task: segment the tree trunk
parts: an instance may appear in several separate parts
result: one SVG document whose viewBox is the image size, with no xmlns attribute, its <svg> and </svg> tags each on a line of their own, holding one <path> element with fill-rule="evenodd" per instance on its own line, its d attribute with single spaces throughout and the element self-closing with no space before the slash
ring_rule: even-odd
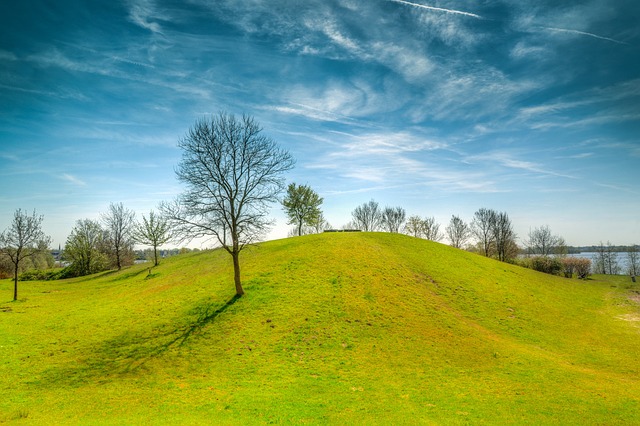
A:
<svg viewBox="0 0 640 426">
<path fill-rule="evenodd" d="M 242 287 L 240 275 L 240 271 L 239 252 L 234 250 L 231 254 L 233 259 L 234 271 L 234 279 L 236 290 L 236 295 L 241 296 L 245 293 Z"/>
<path fill-rule="evenodd" d="M 157 246 L 154 245 L 154 266 L 158 266 L 158 261 Z"/>
<path fill-rule="evenodd" d="M 302 221 L 300 221 L 298 227 L 298 236 L 301 236 L 302 234 L 302 225 L 303 225 Z"/>
<path fill-rule="evenodd" d="M 16 301 L 17 301 L 18 295 L 18 266 L 16 263 L 15 267 L 14 276 L 14 296 L 13 300 Z"/>
</svg>

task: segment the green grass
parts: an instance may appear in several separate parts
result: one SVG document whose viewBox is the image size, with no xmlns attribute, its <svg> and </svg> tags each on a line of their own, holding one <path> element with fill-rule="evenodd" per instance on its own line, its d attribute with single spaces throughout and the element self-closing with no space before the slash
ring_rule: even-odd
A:
<svg viewBox="0 0 640 426">
<path fill-rule="evenodd" d="M 550 276 L 402 235 L 360 233 L 319 235 L 268 242 L 246 250 L 241 256 L 246 296 L 235 299 L 230 255 L 218 250 L 168 258 L 149 275 L 147 265 L 70 280 L 20 283 L 20 301 L 11 302 L 11 281 L 0 281 L 0 422 L 24 424 L 257 424 L 640 424 L 640 321 L 640 306 L 632 300 L 638 290 L 628 277 L 597 276 L 587 282 Z"/>
</svg>

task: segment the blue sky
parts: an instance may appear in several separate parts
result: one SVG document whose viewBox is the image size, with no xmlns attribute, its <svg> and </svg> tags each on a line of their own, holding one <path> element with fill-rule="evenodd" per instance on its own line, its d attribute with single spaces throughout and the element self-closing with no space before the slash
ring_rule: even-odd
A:
<svg viewBox="0 0 640 426">
<path fill-rule="evenodd" d="M 267 134 L 289 150 L 298 162 L 286 179 L 313 187 L 324 199 L 324 214 L 335 228 L 346 224 L 354 207 L 373 198 L 382 205 L 403 206 L 410 215 L 435 216 L 443 228 L 453 213 L 468 221 L 480 206 L 508 212 L 521 241 L 531 228 L 547 225 L 574 246 L 610 240 L 614 244 L 640 243 L 640 4 L 636 0 L 550 1 L 529 0 L 427 1 L 376 0 L 238 1 L 75 1 L 1 2 L 0 11 L 0 228 L 6 229 L 16 208 L 35 210 L 45 215 L 44 230 L 62 245 L 77 219 L 98 218 L 111 202 L 120 202 L 140 215 L 181 192 L 173 170 L 181 156 L 176 144 L 198 117 L 221 111 L 255 116 Z M 279 206 L 272 211 L 277 223 L 269 238 L 285 237 L 289 228 Z"/>
</svg>

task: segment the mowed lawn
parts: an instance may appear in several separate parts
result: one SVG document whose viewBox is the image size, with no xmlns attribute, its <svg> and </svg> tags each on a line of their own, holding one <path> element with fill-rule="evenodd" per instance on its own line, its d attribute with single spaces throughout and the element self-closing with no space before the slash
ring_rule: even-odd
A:
<svg viewBox="0 0 640 426">
<path fill-rule="evenodd" d="M 149 273 L 148 264 L 71 280 L 19 283 L 19 301 L 12 302 L 12 281 L 0 280 L 0 422 L 32 424 L 398 424 L 640 424 L 640 289 L 627 277 L 595 277 L 586 281 L 545 275 L 424 240 L 383 233 L 321 234 L 269 242 L 247 249 L 241 256 L 246 296 L 235 299 L 230 255 L 220 249 L 168 258 Z"/>
</svg>

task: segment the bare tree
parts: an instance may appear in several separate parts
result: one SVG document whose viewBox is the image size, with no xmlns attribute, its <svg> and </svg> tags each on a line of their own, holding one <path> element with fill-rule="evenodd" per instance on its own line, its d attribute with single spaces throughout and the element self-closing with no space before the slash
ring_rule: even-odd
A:
<svg viewBox="0 0 640 426">
<path fill-rule="evenodd" d="M 606 274 L 607 254 L 606 248 L 600 240 L 600 245 L 596 247 L 594 258 L 594 263 L 593 265 L 594 273 L 599 274 Z"/>
<path fill-rule="evenodd" d="M 412 216 L 407 219 L 407 222 L 405 228 L 405 232 L 415 237 L 422 238 L 432 241 L 440 241 L 444 237 L 440 230 L 440 226 L 436 221 L 434 217 L 427 217 L 423 219 L 418 216 Z"/>
<path fill-rule="evenodd" d="M 495 242 L 497 258 L 501 261 L 505 261 L 515 257 L 517 250 L 517 246 L 515 242 L 516 238 L 516 235 L 514 231 L 510 220 L 506 212 L 500 212 L 495 216 L 495 220 L 492 228 L 493 234 L 493 238 Z"/>
<path fill-rule="evenodd" d="M 363 231 L 368 232 L 377 231 L 380 227 L 382 218 L 378 203 L 373 200 L 372 200 L 355 208 L 352 213 L 353 223 L 354 225 Z"/>
<path fill-rule="evenodd" d="M 21 262 L 25 259 L 47 250 L 51 242 L 50 237 L 46 236 L 42 230 L 43 215 L 36 215 L 35 209 L 31 215 L 19 209 L 14 212 L 14 217 L 10 227 L 0 234 L 0 256 L 8 258 L 13 267 L 14 273 L 14 293 L 13 300 L 16 301 L 18 297 L 18 275 Z"/>
<path fill-rule="evenodd" d="M 544 256 L 548 256 L 554 254 L 563 254 L 566 250 L 566 245 L 563 238 L 557 235 L 554 235 L 548 225 L 544 225 L 539 228 L 535 228 L 529 232 L 528 238 L 525 243 L 529 254 Z"/>
<path fill-rule="evenodd" d="M 154 266 L 158 266 L 158 247 L 172 240 L 172 235 L 169 222 L 166 218 L 158 214 L 151 210 L 148 218 L 142 215 L 142 221 L 136 224 L 132 235 L 134 240 L 141 244 L 152 246 L 154 255 Z"/>
<path fill-rule="evenodd" d="M 458 216 L 452 215 L 449 225 L 445 229 L 451 245 L 456 248 L 461 248 L 464 244 L 469 238 L 470 234 L 470 230 L 468 225 Z"/>
<path fill-rule="evenodd" d="M 109 247 L 109 251 L 113 256 L 117 269 L 121 270 L 122 266 L 132 261 L 133 245 L 133 240 L 132 236 L 135 224 L 135 212 L 125 208 L 122 203 L 111 203 L 107 213 L 100 216 L 105 227 L 106 235 L 105 241 Z"/>
<path fill-rule="evenodd" d="M 444 238 L 444 234 L 440 230 L 440 224 L 436 222 L 435 218 L 433 217 L 428 217 L 423 220 L 423 235 L 425 239 L 436 242 L 440 241 Z"/>
<path fill-rule="evenodd" d="M 605 261 L 606 269 L 608 274 L 617 275 L 620 271 L 620 267 L 618 261 L 618 253 L 613 245 L 608 241 L 606 249 L 606 263 Z"/>
<path fill-rule="evenodd" d="M 303 235 L 303 226 L 313 227 L 319 220 L 322 215 L 320 208 L 323 200 L 313 189 L 306 185 L 298 185 L 292 183 L 288 186 L 286 195 L 282 203 L 285 212 L 289 219 L 288 224 L 295 224 L 297 227 L 297 236 Z"/>
<path fill-rule="evenodd" d="M 475 212 L 471 227 L 472 234 L 476 237 L 482 248 L 486 257 L 490 256 L 492 248 L 495 244 L 494 235 L 492 228 L 495 222 L 498 213 L 493 210 L 485 208 L 481 208 Z"/>
<path fill-rule="evenodd" d="M 252 117 L 244 115 L 240 119 L 222 112 L 208 119 L 199 119 L 178 145 L 182 150 L 182 159 L 176 170 L 177 178 L 188 187 L 174 202 L 161 204 L 161 210 L 185 241 L 201 237 L 213 237 L 233 258 L 236 295 L 243 295 L 239 255 L 246 245 L 257 241 L 269 228 L 272 222 L 267 217 L 270 205 L 276 202 L 284 187 L 283 173 L 294 167 L 294 161 L 288 152 L 278 147 L 277 143 L 261 133 L 262 129 Z"/>
<path fill-rule="evenodd" d="M 632 245 L 627 248 L 627 253 L 628 273 L 633 276 L 637 276 L 640 269 L 640 247 L 637 245 Z"/>
<path fill-rule="evenodd" d="M 405 233 L 414 237 L 418 238 L 422 238 L 422 225 L 423 221 L 419 216 L 413 215 L 408 218 L 404 229 Z"/>
<path fill-rule="evenodd" d="M 313 223 L 311 228 L 312 228 L 314 233 L 321 233 L 326 230 L 331 228 L 331 225 L 326 219 L 322 213 L 320 213 L 320 215 L 314 223 Z"/>
<path fill-rule="evenodd" d="M 405 221 L 406 215 L 406 211 L 401 207 L 385 207 L 381 213 L 381 224 L 383 228 L 388 232 L 393 233 L 399 233 L 401 228 Z"/>
</svg>

